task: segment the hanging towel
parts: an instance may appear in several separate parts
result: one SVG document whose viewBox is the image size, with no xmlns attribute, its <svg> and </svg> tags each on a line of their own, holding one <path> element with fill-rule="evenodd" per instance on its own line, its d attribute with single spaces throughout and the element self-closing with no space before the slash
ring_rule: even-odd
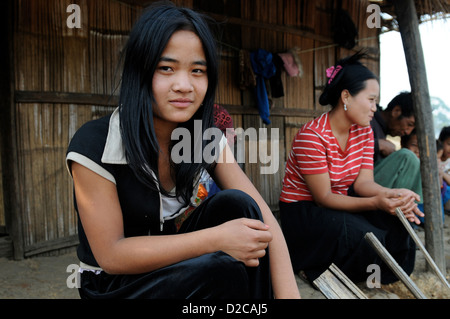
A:
<svg viewBox="0 0 450 319">
<path fill-rule="evenodd" d="M 282 60 L 283 61 L 283 65 L 285 69 L 289 76 L 294 77 L 302 77 L 303 75 L 303 67 L 299 56 L 300 48 L 296 47 L 293 48 L 284 53 L 280 53 L 278 54 Z"/>
<path fill-rule="evenodd" d="M 301 48 L 299 47 L 294 47 L 290 49 L 289 48 L 289 52 L 293 55 L 293 57 L 298 69 L 298 74 L 297 76 L 301 78 L 303 75 L 303 68 L 302 63 L 300 57 Z"/>
<path fill-rule="evenodd" d="M 257 84 L 256 89 L 256 96 L 259 112 L 261 118 L 266 125 L 271 123 L 269 119 L 270 114 L 269 109 L 269 103 L 266 89 L 265 84 L 265 79 L 269 79 L 276 74 L 276 68 L 272 61 L 272 54 L 262 49 L 258 49 L 258 50 L 251 52 L 251 61 L 253 70 L 256 76 Z"/>
<path fill-rule="evenodd" d="M 289 52 L 285 52 L 287 53 L 280 53 L 278 54 L 282 60 L 284 64 L 284 67 L 289 76 L 294 77 L 299 75 L 299 70 L 294 58 L 293 54 Z"/>
</svg>

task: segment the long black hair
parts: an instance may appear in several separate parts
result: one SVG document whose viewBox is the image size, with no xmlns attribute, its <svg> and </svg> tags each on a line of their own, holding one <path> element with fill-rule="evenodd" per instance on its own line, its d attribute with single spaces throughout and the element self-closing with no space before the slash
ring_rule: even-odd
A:
<svg viewBox="0 0 450 319">
<path fill-rule="evenodd" d="M 353 97 L 366 87 L 366 80 L 373 79 L 379 80 L 369 69 L 360 62 L 361 59 L 367 56 L 366 53 L 358 52 L 353 55 L 339 60 L 334 67 L 335 70 L 339 69 L 339 71 L 334 71 L 332 78 L 328 80 L 326 85 L 319 99 L 319 103 L 322 105 L 331 105 L 333 108 L 337 106 L 343 90 L 347 89 Z"/>
<path fill-rule="evenodd" d="M 207 63 L 208 88 L 202 105 L 190 120 L 179 125 L 187 128 L 192 134 L 194 126 L 194 120 L 202 120 L 202 137 L 204 131 L 213 126 L 213 107 L 218 77 L 218 62 L 216 44 L 214 37 L 209 27 L 212 22 L 208 17 L 187 8 L 179 8 L 169 2 L 158 2 L 147 8 L 136 23 L 131 31 L 126 46 L 119 101 L 120 125 L 127 161 L 137 178 L 145 185 L 154 190 L 158 190 L 167 195 L 160 183 L 158 176 L 158 162 L 159 146 L 155 134 L 153 120 L 153 110 L 154 96 L 152 90 L 152 79 L 160 57 L 173 33 L 180 30 L 193 31 L 201 40 Z M 176 195 L 188 203 L 193 191 L 193 185 L 203 169 L 209 170 L 211 166 L 202 159 L 202 163 L 195 163 L 194 158 L 195 147 L 191 146 L 191 163 L 171 164 L 175 175 L 176 189 Z M 206 142 L 202 140 L 202 152 L 205 146 Z"/>
</svg>

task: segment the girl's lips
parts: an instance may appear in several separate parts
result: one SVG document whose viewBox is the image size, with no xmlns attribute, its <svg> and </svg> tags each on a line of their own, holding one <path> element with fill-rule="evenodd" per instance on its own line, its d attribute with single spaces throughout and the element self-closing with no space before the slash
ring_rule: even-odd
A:
<svg viewBox="0 0 450 319">
<path fill-rule="evenodd" d="M 176 99 L 174 100 L 170 100 L 170 103 L 175 106 L 178 107 L 186 107 L 190 106 L 193 102 L 192 100 L 188 99 Z"/>
</svg>

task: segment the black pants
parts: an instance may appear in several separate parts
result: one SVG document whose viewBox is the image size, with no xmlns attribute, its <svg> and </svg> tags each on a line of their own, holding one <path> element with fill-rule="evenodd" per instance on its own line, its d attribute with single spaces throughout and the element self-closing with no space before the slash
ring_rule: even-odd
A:
<svg viewBox="0 0 450 319">
<path fill-rule="evenodd" d="M 282 229 L 286 239 L 294 271 L 304 270 L 309 282 L 313 281 L 333 263 L 337 266 L 354 282 L 364 282 L 373 271 L 367 272 L 368 265 L 373 264 L 380 266 L 381 274 L 381 283 L 385 284 L 395 282 L 397 278 L 366 240 L 364 237 L 367 232 L 372 232 L 389 252 L 407 274 L 411 274 L 414 268 L 415 258 L 415 243 L 397 217 L 382 211 L 376 211 L 356 213 L 352 213 L 319 207 L 314 202 L 305 201 L 290 203 L 280 202 L 280 213 Z"/>
<path fill-rule="evenodd" d="M 81 275 L 81 287 L 79 291 L 82 298 L 165 298 L 187 299 L 191 298 L 200 299 L 206 298 L 225 299 L 253 298 L 258 299 L 268 299 L 272 297 L 268 252 L 260 261 L 260 265 L 256 267 L 247 267 L 224 252 L 219 251 L 180 262 L 148 273 L 136 275 L 110 275 L 102 271 L 99 275 L 85 270 Z M 185 233 L 215 226 L 230 220 L 243 217 L 262 220 L 259 208 L 254 200 L 245 193 L 235 190 L 224 190 L 209 198 L 198 207 L 181 226 L 179 233 Z"/>
</svg>

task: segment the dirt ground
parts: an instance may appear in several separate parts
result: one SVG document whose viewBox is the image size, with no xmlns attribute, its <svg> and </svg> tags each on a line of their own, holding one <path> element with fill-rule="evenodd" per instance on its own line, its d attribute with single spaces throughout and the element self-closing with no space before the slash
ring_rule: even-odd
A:
<svg viewBox="0 0 450 319">
<path fill-rule="evenodd" d="M 74 270 L 78 262 L 74 249 L 72 252 L 52 257 L 37 257 L 16 261 L 5 258 L 0 258 L 0 299 L 79 299 L 77 288 L 68 288 L 73 285 Z M 417 249 L 415 269 L 411 277 L 414 282 L 428 299 L 450 299 L 450 291 L 443 285 L 432 271 L 427 271 L 427 263 L 422 252 Z M 414 299 L 414 297 L 402 282 L 399 281 L 393 284 L 371 289 L 367 288 L 365 283 L 358 284 L 359 288 L 371 299 Z M 297 276 L 297 281 L 301 295 L 303 299 L 326 299 L 322 293 Z M 444 232 L 445 250 L 447 270 L 446 278 L 448 282 L 450 277 L 450 215 L 446 215 Z M 423 242 L 425 233 L 423 228 L 415 230 Z"/>
</svg>

